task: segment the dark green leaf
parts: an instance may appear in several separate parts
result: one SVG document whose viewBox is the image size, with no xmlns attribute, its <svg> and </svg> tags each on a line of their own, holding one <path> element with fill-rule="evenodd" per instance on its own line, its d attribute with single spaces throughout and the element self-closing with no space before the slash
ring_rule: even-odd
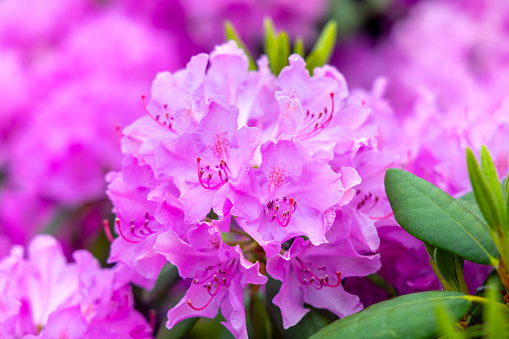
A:
<svg viewBox="0 0 509 339">
<path fill-rule="evenodd" d="M 431 291 L 405 295 L 373 305 L 360 312 L 341 319 L 324 328 L 311 337 L 315 339 L 322 338 L 354 338 L 358 339 L 385 338 L 416 338 L 430 338 L 438 334 L 438 327 L 434 311 L 435 303 L 439 302 L 454 321 L 461 319 L 468 309 L 470 304 L 461 292 Z"/>
<path fill-rule="evenodd" d="M 468 288 L 465 282 L 464 278 L 463 269 L 463 265 L 464 259 L 460 258 L 456 255 L 443 249 L 435 248 L 434 255 L 434 261 L 438 270 L 442 276 L 449 284 L 454 290 L 464 293 L 468 293 Z"/>
<path fill-rule="evenodd" d="M 322 31 L 318 39 L 311 52 L 306 59 L 306 67 L 312 76 L 315 67 L 323 66 L 325 64 L 329 61 L 333 51 L 336 43 L 337 25 L 336 21 L 330 20 L 326 25 Z"/>
<path fill-rule="evenodd" d="M 226 40 L 233 40 L 237 43 L 238 47 L 242 49 L 248 58 L 249 62 L 249 70 L 256 70 L 257 68 L 256 64 L 252 56 L 247 47 L 244 43 L 235 29 L 233 25 L 230 21 L 225 21 L 224 24 Z"/>
<path fill-rule="evenodd" d="M 281 286 L 281 282 L 269 276 L 266 286 L 266 293 L 267 307 L 272 319 L 273 319 L 275 325 L 273 329 L 279 331 L 276 335 L 288 339 L 306 339 L 319 330 L 337 320 L 339 318 L 334 314 L 328 310 L 318 309 L 314 308 L 308 305 L 304 305 L 311 310 L 295 325 L 287 329 L 283 328 L 281 313 L 278 307 L 273 304 L 272 301 L 275 296 L 279 291 Z"/>
<path fill-rule="evenodd" d="M 200 318 L 190 318 L 183 320 L 178 323 L 171 329 L 166 328 L 165 323 L 166 325 L 167 318 L 165 318 L 158 330 L 157 334 L 156 339 L 177 339 L 181 338 L 187 334 L 194 326 Z"/>
<path fill-rule="evenodd" d="M 271 339 L 271 324 L 267 310 L 266 306 L 260 299 L 257 295 L 251 297 L 251 300 L 249 308 L 249 315 L 253 326 L 254 338 L 257 339 Z"/>
<path fill-rule="evenodd" d="M 378 287 L 382 288 L 387 294 L 390 297 L 394 297 L 398 296 L 396 289 L 393 286 L 377 273 L 375 273 L 367 276 L 367 277 L 372 283 Z"/>
<path fill-rule="evenodd" d="M 295 325 L 291 327 L 286 330 L 284 335 L 286 338 L 297 339 L 307 339 L 318 331 L 330 324 L 334 321 L 338 319 L 337 316 L 326 310 L 311 308 L 311 310 Z"/>
<path fill-rule="evenodd" d="M 468 171 L 475 198 L 480 209 L 490 229 L 495 230 L 500 223 L 500 217 L 492 194 L 489 185 L 485 180 L 474 155 L 468 147 L 466 153 Z"/>
<path fill-rule="evenodd" d="M 397 222 L 408 232 L 417 238 L 433 246 L 444 249 L 470 261 L 482 264 L 496 265 L 498 256 L 497 251 L 486 225 L 473 213 L 448 194 L 432 184 L 408 172 L 398 169 L 390 169 L 386 171 L 385 182 L 386 191 Z"/>
</svg>

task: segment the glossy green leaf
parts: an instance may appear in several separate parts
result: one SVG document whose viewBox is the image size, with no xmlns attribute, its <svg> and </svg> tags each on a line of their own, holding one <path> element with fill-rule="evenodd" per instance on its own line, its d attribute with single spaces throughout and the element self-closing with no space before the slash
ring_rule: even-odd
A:
<svg viewBox="0 0 509 339">
<path fill-rule="evenodd" d="M 466 154 L 468 171 L 470 180 L 477 203 L 490 229 L 495 230 L 500 223 L 500 217 L 492 194 L 489 185 L 485 180 L 474 155 L 471 150 L 467 148 Z"/>
<path fill-rule="evenodd" d="M 341 319 L 324 328 L 311 337 L 315 339 L 322 338 L 347 338 L 366 339 L 377 338 L 381 339 L 388 338 L 397 339 L 402 338 L 433 338 L 438 332 L 438 324 L 433 310 L 438 301 L 455 322 L 461 319 L 468 310 L 471 303 L 464 298 L 464 294 L 458 292 L 432 291 L 411 294 L 402 296 L 373 305 L 360 312 Z"/>
<path fill-rule="evenodd" d="M 295 41 L 293 49 L 293 54 L 297 54 L 304 58 L 305 54 L 304 42 L 302 38 L 297 38 Z"/>
<path fill-rule="evenodd" d="M 230 21 L 225 21 L 224 24 L 226 40 L 233 40 L 237 43 L 238 47 L 242 49 L 248 58 L 249 62 L 249 70 L 256 70 L 257 68 L 256 64 L 252 56 L 247 47 L 244 43 L 235 29 L 233 25 Z"/>
<path fill-rule="evenodd" d="M 423 179 L 403 170 L 397 169 L 390 169 L 386 171 L 385 182 L 386 192 L 397 222 L 408 232 L 417 238 L 433 246 L 444 249 L 470 261 L 482 264 L 496 265 L 498 256 L 497 251 L 486 225 L 472 212 L 444 191 Z"/>
<path fill-rule="evenodd" d="M 325 64 L 329 61 L 333 51 L 336 43 L 337 25 L 336 21 L 330 20 L 326 25 L 322 31 L 318 39 L 311 52 L 306 59 L 306 67 L 312 76 L 313 71 L 315 67 L 323 66 Z"/>
<path fill-rule="evenodd" d="M 505 214 L 505 208 L 504 201 L 497 172 L 488 149 L 483 145 L 481 148 L 481 170 L 485 180 L 489 187 L 492 195 L 496 204 L 496 207 L 498 211 L 498 215 L 502 218 L 499 221 L 502 226 L 506 227 Z"/>
</svg>

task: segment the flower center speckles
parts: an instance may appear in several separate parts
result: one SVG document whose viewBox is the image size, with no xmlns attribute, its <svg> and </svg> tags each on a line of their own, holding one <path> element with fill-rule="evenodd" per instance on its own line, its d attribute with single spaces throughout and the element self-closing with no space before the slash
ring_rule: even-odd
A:
<svg viewBox="0 0 509 339">
<path fill-rule="evenodd" d="M 227 139 L 226 138 L 226 132 L 217 132 L 215 140 L 212 146 L 209 146 L 209 147 L 213 153 L 214 156 L 218 159 L 228 159 L 228 149 L 229 143 Z"/>
<path fill-rule="evenodd" d="M 198 271 L 192 283 L 198 285 L 203 283 L 203 288 L 205 288 L 210 296 L 210 298 L 203 306 L 199 307 L 194 306 L 191 299 L 187 299 L 187 304 L 193 309 L 199 311 L 205 309 L 209 305 L 212 300 L 218 293 L 221 288 L 227 288 L 230 286 L 233 273 L 235 266 L 236 260 L 234 259 L 224 263 L 219 263 L 216 265 L 211 265 L 207 267 L 202 271 Z"/>
<path fill-rule="evenodd" d="M 379 200 L 379 196 L 375 194 L 374 196 L 371 192 L 367 192 L 369 193 L 363 195 L 360 201 L 357 205 L 357 209 L 361 212 L 365 214 L 368 214 L 377 204 Z M 378 220 L 385 219 L 390 217 L 394 214 L 392 212 L 387 215 L 381 216 L 373 216 L 369 215 L 368 217 L 373 220 Z M 361 190 L 357 190 L 356 193 L 357 195 L 361 195 Z"/>
<path fill-rule="evenodd" d="M 212 167 L 209 165 L 201 166 L 202 157 L 197 157 L 197 164 L 198 178 L 200 183 L 203 188 L 212 190 L 217 189 L 229 181 L 229 177 L 232 173 L 227 164 L 224 160 L 221 160 L 219 164 Z"/>
<path fill-rule="evenodd" d="M 378 195 L 374 195 L 370 192 L 369 192 L 363 196 L 361 200 L 357 205 L 357 209 L 362 211 L 364 213 L 368 212 L 372 209 L 377 205 L 379 199 Z M 357 190 L 355 194 L 359 195 L 362 193 L 361 190 Z"/>
<path fill-rule="evenodd" d="M 282 164 L 279 164 L 273 167 L 272 167 L 270 171 L 268 176 L 270 183 L 270 189 L 271 193 L 275 189 L 281 187 L 285 180 L 287 176 L 287 173 L 284 168 Z"/>
<path fill-rule="evenodd" d="M 140 242 L 152 234 L 157 233 L 149 225 L 149 214 L 146 212 L 144 220 L 142 223 L 135 221 L 137 220 L 132 219 L 129 224 L 129 231 L 127 234 L 122 228 L 126 226 L 121 223 L 119 218 L 116 218 L 115 221 L 118 231 L 121 237 L 125 240 L 131 243 L 138 243 Z"/>
<path fill-rule="evenodd" d="M 277 198 L 269 201 L 266 205 L 266 211 L 268 220 L 271 222 L 277 221 L 278 224 L 283 227 L 287 227 L 290 221 L 292 215 L 297 209 L 297 203 L 294 198 L 288 198 L 284 195 L 281 199 Z"/>
<path fill-rule="evenodd" d="M 332 273 L 335 273 L 329 276 L 327 267 L 324 265 L 320 266 L 316 265 L 309 261 L 306 263 L 297 257 L 295 261 L 297 262 L 295 264 L 292 260 L 292 265 L 295 271 L 297 276 L 300 283 L 304 285 L 310 285 L 319 290 L 325 286 L 330 287 L 338 287 L 341 282 L 341 271 L 336 271 Z M 335 275 L 337 278 L 332 277 Z"/>
<path fill-rule="evenodd" d="M 179 134 L 173 129 L 174 117 L 175 116 L 170 115 L 170 114 L 167 108 L 167 104 L 163 105 L 164 110 L 164 114 L 158 114 L 154 117 L 148 110 L 145 103 L 145 95 L 142 95 L 142 101 L 144 109 L 147 115 L 151 118 L 157 123 L 161 126 L 169 130 L 175 134 Z"/>
<path fill-rule="evenodd" d="M 315 136 L 325 129 L 330 123 L 333 117 L 334 111 L 334 94 L 332 91 L 330 94 L 332 104 L 330 114 L 326 106 L 324 107 L 323 112 L 315 113 L 311 113 L 308 109 L 304 120 L 302 128 L 298 132 L 296 136 L 296 140 L 304 140 L 309 139 Z"/>
</svg>

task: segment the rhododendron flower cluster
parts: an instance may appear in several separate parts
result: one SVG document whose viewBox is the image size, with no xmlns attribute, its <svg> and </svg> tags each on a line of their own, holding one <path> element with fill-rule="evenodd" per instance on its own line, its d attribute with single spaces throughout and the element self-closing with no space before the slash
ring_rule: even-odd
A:
<svg viewBox="0 0 509 339">
<path fill-rule="evenodd" d="M 281 309 L 285 328 L 294 325 L 309 311 L 304 304 L 327 309 L 342 317 L 362 309 L 359 298 L 343 290 L 342 278 L 367 275 L 379 269 L 378 241 L 374 220 L 387 217 L 386 202 L 379 191 L 369 192 L 370 186 L 358 186 L 364 178 L 368 179 L 382 174 L 389 158 L 377 148 L 378 128 L 365 99 L 350 98 L 344 78 L 335 68 L 327 65 L 315 68 L 312 77 L 306 69 L 304 60 L 298 55 L 290 56 L 288 66 L 276 77 L 270 73 L 266 56 L 258 59 L 258 71 L 248 71 L 248 59 L 235 43 L 231 41 L 215 48 L 211 55 L 201 54 L 193 57 L 184 70 L 158 74 L 153 84 L 151 100 L 146 106 L 146 115 L 125 129 L 122 144 L 124 156 L 122 172 L 110 172 L 108 194 L 114 205 L 116 238 L 112 241 L 110 261 L 125 263 L 146 278 L 155 279 L 167 261 L 177 266 L 181 277 L 190 279 L 190 287 L 185 297 L 168 312 L 167 326 L 171 327 L 184 318 L 197 316 L 214 317 L 219 309 L 226 320 L 225 325 L 236 337 L 247 337 L 242 289 L 248 284 L 264 285 L 269 275 L 283 282 L 274 302 Z"/>
<path fill-rule="evenodd" d="M 397 23 L 388 38 L 373 47 L 367 47 L 359 39 L 353 41 L 350 47 L 338 54 L 337 62 L 348 78 L 364 87 L 381 75 L 388 77 L 384 96 L 396 113 L 395 117 L 401 127 L 383 141 L 401 145 L 392 153 L 400 155 L 398 166 L 407 170 L 433 183 L 454 196 L 459 196 L 471 190 L 464 158 L 465 150 L 468 146 L 478 153 L 483 143 L 490 149 L 499 177 L 503 179 L 509 170 L 509 154 L 507 150 L 508 132 L 507 80 L 506 74 L 508 53 L 504 43 L 508 38 L 507 15 L 509 8 L 507 1 L 421 1 L 413 7 L 407 18 Z M 384 219 L 385 228 L 378 227 L 382 242 L 381 251 L 383 267 L 379 273 L 394 285 L 401 294 L 439 288 L 439 283 L 426 260 L 427 254 L 423 245 L 411 237 L 392 220 L 391 226 Z M 485 271 L 472 280 L 477 287 L 487 273 L 487 268 L 476 268 L 477 272 Z M 408 258 L 423 258 L 416 261 Z"/>
<path fill-rule="evenodd" d="M 31 241 L 26 254 L 23 247 L 18 245 L 12 247 L 10 254 L 0 261 L 0 337 L 5 338 L 100 338 L 150 338 L 153 330 L 143 316 L 134 309 L 134 301 L 129 283 L 132 273 L 121 265 L 111 269 L 102 269 L 96 259 L 88 252 L 84 250 L 77 251 L 73 254 L 74 262 L 68 263 L 57 240 L 50 235 L 39 235 Z"/>
</svg>

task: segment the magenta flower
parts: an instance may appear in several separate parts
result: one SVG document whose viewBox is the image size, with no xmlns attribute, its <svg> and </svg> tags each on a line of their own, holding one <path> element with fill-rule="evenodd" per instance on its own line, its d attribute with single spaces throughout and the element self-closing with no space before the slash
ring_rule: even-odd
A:
<svg viewBox="0 0 509 339">
<path fill-rule="evenodd" d="M 144 318 L 133 309 L 134 303 L 129 284 L 129 277 L 121 266 L 110 269 L 101 269 L 97 260 L 87 251 L 79 251 L 74 254 L 75 263 L 67 263 L 60 246 L 53 237 L 46 235 L 38 235 L 29 245 L 27 259 L 21 246 L 14 246 L 9 256 L 4 258 L 0 263 L 0 335 L 7 337 L 19 337 L 32 334 L 39 338 L 53 338 L 66 334 L 73 338 L 93 338 L 95 334 L 110 337 L 146 338 L 151 336 L 152 330 Z"/>
<path fill-rule="evenodd" d="M 281 244 L 285 241 L 297 236 L 307 236 L 314 245 L 326 242 L 325 234 L 332 223 L 333 219 L 329 212 L 333 206 L 340 202 L 344 191 L 339 175 L 333 172 L 326 163 L 311 159 L 306 154 L 306 150 L 300 143 L 288 140 L 267 141 L 261 147 L 262 161 L 259 168 L 245 173 L 242 180 L 222 189 L 218 194 L 217 202 L 229 199 L 233 205 L 231 214 L 236 215 L 238 224 L 259 243 L 263 246 L 269 257 L 279 252 Z"/>
<path fill-rule="evenodd" d="M 374 223 L 387 218 L 386 201 L 379 193 L 384 187 L 377 179 L 395 158 L 381 153 L 377 143 L 379 133 L 368 102 L 378 102 L 376 94 L 365 99 L 350 98 L 344 77 L 332 66 L 317 67 L 311 77 L 301 57 L 294 55 L 277 79 L 269 72 L 266 57 L 258 59 L 259 71 L 249 71 L 247 56 L 231 41 L 215 48 L 209 56 L 202 54 L 193 57 L 185 69 L 172 73 L 160 73 L 154 81 L 151 99 L 145 109 L 147 115 L 126 128 L 122 142 L 124 157 L 122 172 L 110 174 L 109 194 L 118 218 L 116 232 L 119 236 L 113 241 L 110 261 L 123 263 L 145 278 L 155 279 L 166 261 L 176 265 L 182 278 L 193 279 L 185 297 L 168 312 L 167 328 L 188 317 L 215 317 L 219 308 L 226 320 L 225 325 L 236 337 L 247 337 L 242 289 L 248 284 L 264 284 L 267 279 L 260 271 L 258 261 L 268 260 L 269 274 L 283 281 L 283 288 L 274 301 L 281 309 L 287 326 L 295 325 L 305 313 L 304 302 L 328 309 L 343 317 L 362 308 L 358 298 L 345 292 L 340 277 L 361 276 L 375 272 L 380 266 L 378 251 L 379 240 Z M 295 265 L 313 272 L 314 276 L 295 275 Z M 281 252 L 285 242 L 293 243 L 290 250 Z M 299 295 L 292 301 L 287 300 L 291 293 Z"/>
<path fill-rule="evenodd" d="M 232 247 L 222 243 L 221 234 L 206 223 L 201 223 L 189 231 L 188 237 L 189 243 L 184 242 L 174 233 L 170 231 L 161 234 L 155 247 L 155 251 L 165 256 L 167 260 L 178 267 L 180 276 L 192 280 L 190 287 L 183 299 L 173 308 L 168 311 L 168 318 L 167 327 L 171 328 L 178 322 L 186 318 L 199 316 L 212 318 L 216 316 L 219 308 L 226 320 L 224 324 L 236 338 L 247 338 L 243 293 L 243 288 L 248 284 L 266 284 L 267 278 L 259 273 L 259 263 L 252 263 L 244 258 L 240 246 Z"/>
<path fill-rule="evenodd" d="M 354 248 L 349 240 L 342 241 L 335 245 L 323 244 L 319 246 L 314 246 L 298 236 L 287 253 L 269 258 L 267 264 L 268 273 L 275 278 L 282 281 L 281 289 L 272 302 L 280 308 L 283 318 L 283 323 L 285 328 L 295 325 L 310 309 L 304 308 L 304 303 L 320 308 L 328 309 L 341 317 L 360 311 L 362 307 L 358 297 L 345 292 L 340 279 L 353 276 L 363 276 L 375 272 L 380 268 L 379 255 L 361 255 Z"/>
</svg>

